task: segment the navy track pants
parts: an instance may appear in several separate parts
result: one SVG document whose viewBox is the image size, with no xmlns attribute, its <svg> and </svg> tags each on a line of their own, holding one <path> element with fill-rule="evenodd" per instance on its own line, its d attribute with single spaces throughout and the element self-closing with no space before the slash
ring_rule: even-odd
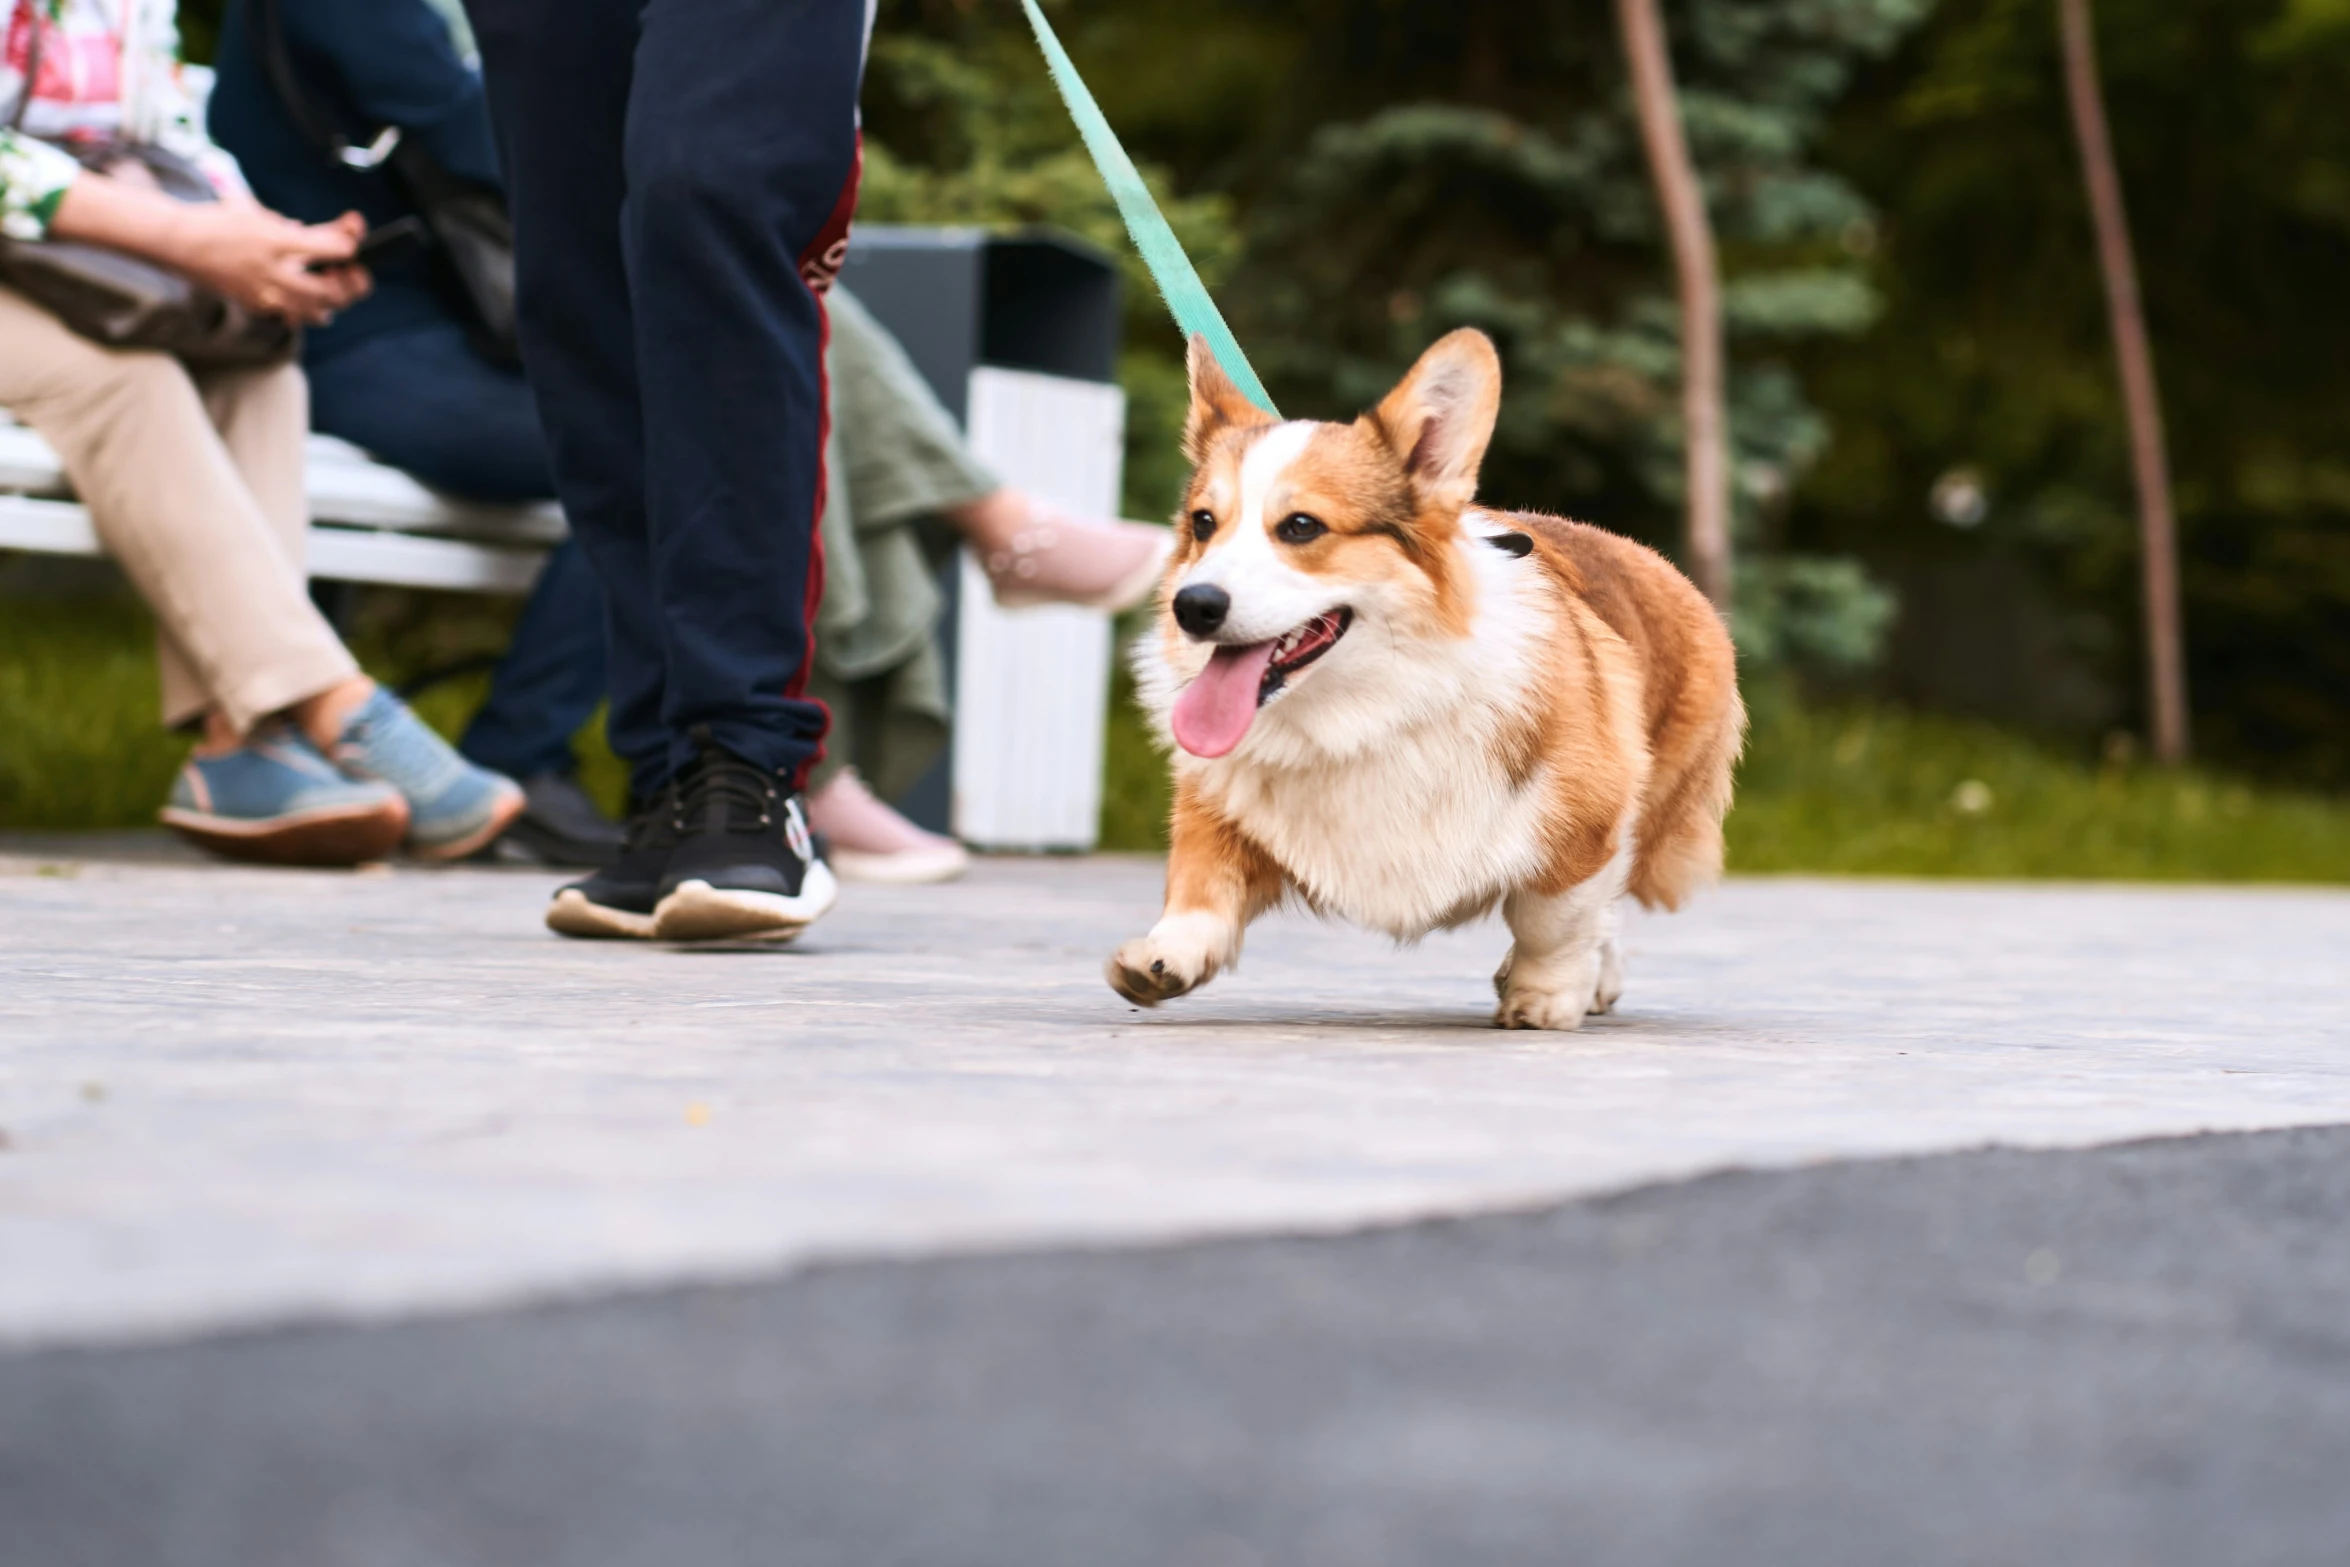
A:
<svg viewBox="0 0 2350 1567">
<path fill-rule="evenodd" d="M 844 254 L 860 161 L 855 108 L 870 21 L 869 0 L 471 0 L 515 218 L 522 341 L 561 501 L 607 595 L 611 738 L 646 796 L 709 741 L 796 780 L 819 754 L 828 716 L 804 695 L 823 571 L 818 540 L 826 413 L 822 295 Z"/>
</svg>

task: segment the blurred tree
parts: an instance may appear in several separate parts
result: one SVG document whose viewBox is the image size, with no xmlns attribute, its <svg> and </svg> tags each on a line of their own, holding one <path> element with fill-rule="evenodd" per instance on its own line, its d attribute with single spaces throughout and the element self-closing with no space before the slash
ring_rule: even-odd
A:
<svg viewBox="0 0 2350 1567">
<path fill-rule="evenodd" d="M 211 60 L 222 13 L 227 0 L 182 0 L 177 13 L 184 57 L 199 63 L 207 63 Z"/>
<path fill-rule="evenodd" d="M 2167 765 L 2186 760 L 2189 736 L 2177 575 L 2174 508 L 2158 389 L 2128 225 L 2103 102 L 2090 0 L 2058 0 L 2064 71 L 2108 309 L 2129 434 L 2140 516 L 2140 547 L 2154 752 Z"/>
<path fill-rule="evenodd" d="M 859 212 L 860 221 L 999 226 L 1052 225 L 1094 241 L 1119 259 L 1125 279 L 1129 345 L 1119 368 L 1130 403 L 1125 487 L 1128 515 L 1166 517 L 1176 506 L 1184 468 L 1175 439 L 1186 401 L 1181 347 L 1102 180 L 1078 140 L 1016 5 L 988 6 L 914 1 L 886 7 L 874 41 L 866 88 L 868 163 Z M 1211 288 L 1225 275 L 1239 248 L 1228 198 L 1210 191 L 1178 196 L 1162 167 L 1138 155 L 1138 166 Z"/>
<path fill-rule="evenodd" d="M 1301 41 L 1254 145 L 1229 157 L 1226 177 L 1242 201 L 1247 250 L 1230 288 L 1235 315 L 1284 405 L 1330 413 L 1365 406 L 1434 335 L 1459 324 L 1482 326 L 1500 342 L 1511 381 L 1484 491 L 1499 504 L 1561 510 L 1669 545 L 1686 495 L 1680 340 L 1662 218 L 1645 169 L 1615 19 L 1606 0 L 1304 0 L 1290 9 Z M 1738 531 L 1750 541 L 1737 580 L 1738 631 L 1749 655 L 1832 665 L 1869 656 L 1891 610 L 1887 596 L 1855 568 L 1787 558 L 1776 533 L 1791 488 L 1823 448 L 1827 431 L 1802 394 L 1788 351 L 1813 336 L 1859 332 L 1876 304 L 1846 243 L 1871 217 L 1854 187 L 1814 165 L 1808 147 L 1858 63 L 1891 47 L 1924 10 L 1925 0 L 1668 0 L 1665 10 L 1687 139 L 1722 251 L 1731 476 Z"/>
<path fill-rule="evenodd" d="M 2094 734 L 2111 724 L 2143 725 L 2136 527 L 2127 505 L 2129 456 L 2092 233 L 2071 145 L 2059 48 L 2048 0 L 1947 0 L 1930 24 L 1861 80 L 1832 125 L 1822 157 L 1884 212 L 1870 273 L 1886 312 L 1865 340 L 1812 342 L 1795 359 L 1838 438 L 1797 497 L 1788 537 L 1804 549 L 1858 553 L 1905 590 L 1891 678 L 1908 698 Z M 2098 0 L 2102 75 L 2151 337 L 2162 366 L 2198 751 L 2236 766 L 2337 785 L 2350 781 L 2350 312 L 2339 304 L 2350 248 L 2350 5 L 2341 0 Z"/>
<path fill-rule="evenodd" d="M 1684 544 L 1692 575 L 1716 606 L 1726 610 L 1732 605 L 1729 477 L 1723 387 L 1723 353 L 1717 249 L 1699 176 L 1691 163 L 1658 0 L 1618 0 L 1617 11 L 1644 146 L 1671 244 L 1679 298 L 1686 517 Z"/>
<path fill-rule="evenodd" d="M 1229 196 L 1239 243 L 1220 250 L 1214 212 L 1174 213 L 1179 230 L 1206 240 L 1222 303 L 1285 409 L 1341 417 L 1374 401 L 1432 338 L 1454 325 L 1480 325 L 1500 342 L 1511 382 L 1484 489 L 1497 503 L 1566 511 L 1670 545 L 1686 491 L 1677 400 L 1682 371 L 1664 231 L 1644 168 L 1610 0 L 1307 0 L 1277 9 L 1241 0 L 1063 0 L 1054 23 L 1131 148 L 1187 190 Z M 1928 0 L 1667 0 L 1689 140 L 1723 244 L 1737 527 L 1761 547 L 1738 578 L 1739 632 L 1752 653 L 1835 667 L 1867 662 L 1890 615 L 1890 597 L 1851 564 L 1791 560 L 1768 548 L 1794 481 L 1821 449 L 1826 430 L 1803 398 L 1786 351 L 1810 336 L 1865 328 L 1875 303 L 1843 241 L 1869 218 L 1855 190 L 1809 163 L 1805 149 L 1858 62 L 1894 44 Z M 929 200 L 993 187 L 999 195 L 955 209 L 976 217 L 1053 217 L 1043 205 L 1013 203 L 995 169 L 1074 168 L 1069 209 L 1108 225 L 1109 207 L 1084 187 L 1081 158 L 1011 8 L 944 0 L 887 0 L 868 95 L 868 132 L 889 167 L 921 169 Z M 1181 396 L 1174 339 L 1142 304 L 1132 315 L 1139 427 Z M 1135 455 L 1168 510 L 1179 466 L 1138 448 Z M 886 196 L 872 211 L 912 215 L 919 203 Z"/>
</svg>

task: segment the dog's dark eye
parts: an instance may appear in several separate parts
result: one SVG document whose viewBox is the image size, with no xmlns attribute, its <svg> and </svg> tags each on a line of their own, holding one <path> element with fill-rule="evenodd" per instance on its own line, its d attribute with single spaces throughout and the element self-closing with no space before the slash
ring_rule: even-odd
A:
<svg viewBox="0 0 2350 1567">
<path fill-rule="evenodd" d="M 1303 513 L 1294 513 L 1283 519 L 1275 528 L 1276 537 L 1286 544 L 1301 545 L 1320 537 L 1328 531 L 1326 525 L 1318 519 Z"/>
<path fill-rule="evenodd" d="M 1217 520 L 1213 511 L 1202 509 L 1191 514 L 1190 523 L 1193 537 L 1197 540 L 1205 540 L 1214 534 L 1217 524 Z"/>
</svg>

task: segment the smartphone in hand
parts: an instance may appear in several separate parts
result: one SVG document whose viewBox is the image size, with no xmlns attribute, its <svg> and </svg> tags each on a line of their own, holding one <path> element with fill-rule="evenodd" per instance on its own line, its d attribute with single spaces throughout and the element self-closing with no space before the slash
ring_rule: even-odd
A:
<svg viewBox="0 0 2350 1567">
<path fill-rule="evenodd" d="M 307 270 L 319 272 L 355 265 L 371 268 L 406 259 L 421 252 L 429 242 L 429 233 L 421 218 L 411 215 L 371 228 L 360 241 L 353 255 L 347 258 L 317 261 L 310 264 Z"/>
</svg>

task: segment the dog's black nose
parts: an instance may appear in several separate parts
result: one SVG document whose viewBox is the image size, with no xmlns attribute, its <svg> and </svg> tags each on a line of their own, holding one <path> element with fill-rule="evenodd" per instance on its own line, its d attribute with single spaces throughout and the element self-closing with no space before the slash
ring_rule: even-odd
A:
<svg viewBox="0 0 2350 1567">
<path fill-rule="evenodd" d="M 1191 584 L 1179 590 L 1173 599 L 1173 613 L 1180 628 L 1193 637 L 1207 637 L 1221 628 L 1232 604 L 1229 594 L 1222 588 L 1207 584 Z"/>
</svg>

